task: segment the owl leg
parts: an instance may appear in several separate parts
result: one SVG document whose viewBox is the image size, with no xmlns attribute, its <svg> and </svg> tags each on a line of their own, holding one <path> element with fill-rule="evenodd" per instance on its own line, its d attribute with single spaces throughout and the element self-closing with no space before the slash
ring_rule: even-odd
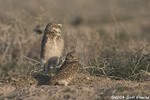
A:
<svg viewBox="0 0 150 100">
<path fill-rule="evenodd" d="M 50 69 L 51 65 L 47 62 L 44 66 L 44 70 L 45 74 L 49 74 Z"/>
<path fill-rule="evenodd" d="M 44 70 L 45 74 L 48 74 L 49 70 L 49 68 L 47 64 L 45 65 L 44 66 Z"/>
<path fill-rule="evenodd" d="M 44 69 L 42 70 L 46 73 L 44 74 L 48 74 L 48 63 L 45 59 L 41 59 L 42 66 Z"/>
</svg>

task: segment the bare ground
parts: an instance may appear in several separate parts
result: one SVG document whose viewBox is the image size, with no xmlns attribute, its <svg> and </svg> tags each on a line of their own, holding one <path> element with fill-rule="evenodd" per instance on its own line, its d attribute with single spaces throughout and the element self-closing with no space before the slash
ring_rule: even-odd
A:
<svg viewBox="0 0 150 100">
<path fill-rule="evenodd" d="M 137 82 L 121 80 L 122 81 L 112 80 L 111 79 L 104 77 L 99 77 L 91 76 L 87 74 L 79 74 L 75 80 L 67 86 L 57 86 L 41 85 L 37 85 L 37 84 L 35 80 L 31 78 L 30 79 L 28 82 L 28 83 L 23 82 L 23 78 L 22 80 L 22 84 L 20 80 L 17 84 L 17 81 L 12 82 L 8 82 L 12 84 L 5 84 L 1 83 L 0 88 L 0 99 L 4 99 L 8 100 L 9 99 L 20 100 L 24 99 L 22 100 L 103 100 L 101 99 L 108 100 L 118 98 L 127 99 L 132 96 L 133 96 L 134 99 L 140 97 L 138 96 L 145 98 L 145 99 L 149 99 L 150 94 L 150 85 L 149 87 L 150 82 Z"/>
</svg>

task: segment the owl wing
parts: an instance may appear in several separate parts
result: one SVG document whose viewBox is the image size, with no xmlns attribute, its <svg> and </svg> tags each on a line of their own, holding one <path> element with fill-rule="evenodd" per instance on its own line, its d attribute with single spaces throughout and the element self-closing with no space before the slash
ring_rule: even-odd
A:
<svg viewBox="0 0 150 100">
<path fill-rule="evenodd" d="M 61 67 L 57 74 L 60 75 L 60 76 L 65 74 L 65 76 L 67 76 L 71 74 L 76 74 L 74 73 L 78 72 L 79 68 L 79 63 L 72 63 L 66 64 L 64 63 Z"/>
<path fill-rule="evenodd" d="M 57 75 L 54 75 L 51 79 L 49 83 L 51 84 L 49 85 L 55 85 L 57 82 L 65 79 L 67 81 L 65 82 L 70 82 L 75 75 L 75 73 L 76 75 L 79 69 L 79 63 L 66 63 L 68 64 L 63 64 L 59 71 L 55 74 Z"/>
<path fill-rule="evenodd" d="M 45 57 L 45 46 L 47 42 L 48 38 L 44 33 L 41 44 L 41 56 L 40 54 L 41 59 L 44 59 Z"/>
</svg>

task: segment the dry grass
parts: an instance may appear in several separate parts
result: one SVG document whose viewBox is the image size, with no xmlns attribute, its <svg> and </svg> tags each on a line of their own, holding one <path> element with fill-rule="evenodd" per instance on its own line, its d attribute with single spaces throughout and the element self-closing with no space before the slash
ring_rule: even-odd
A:
<svg viewBox="0 0 150 100">
<path fill-rule="evenodd" d="M 131 0 L 122 1 L 118 0 L 112 1 L 104 1 L 100 0 L 88 1 L 87 0 L 85 5 L 85 0 L 69 1 L 70 0 L 63 1 L 59 0 L 53 1 L 43 1 L 37 0 L 23 1 L 17 0 L 11 1 L 7 0 L 7 1 L 0 0 L 0 41 L 0 75 L 2 76 L 6 75 L 11 72 L 24 73 L 29 73 L 33 71 L 31 70 L 36 70 L 39 65 L 38 61 L 39 61 L 40 48 L 40 44 L 42 35 L 37 34 L 33 31 L 37 25 L 41 25 L 43 28 L 49 22 L 54 21 L 63 24 L 64 28 L 63 33 L 66 43 L 66 51 L 70 50 L 72 46 L 76 45 L 76 49 L 81 55 L 81 64 L 83 68 L 88 71 L 93 75 L 97 75 L 99 76 L 104 75 L 111 78 L 119 79 L 142 80 L 148 80 L 144 78 L 150 75 L 150 44 L 149 46 L 150 38 L 150 26 L 149 19 L 150 21 L 149 11 L 150 5 L 149 1 L 144 0 L 144 1 L 137 0 L 129 1 Z M 71 4 L 75 4 L 72 7 Z M 32 59 L 37 61 L 30 60 Z"/>
</svg>

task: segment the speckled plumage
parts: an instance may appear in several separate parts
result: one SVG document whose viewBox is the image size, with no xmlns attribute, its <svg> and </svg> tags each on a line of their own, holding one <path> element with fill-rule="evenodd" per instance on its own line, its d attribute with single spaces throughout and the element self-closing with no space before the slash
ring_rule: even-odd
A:
<svg viewBox="0 0 150 100">
<path fill-rule="evenodd" d="M 72 80 L 74 78 L 78 72 L 80 66 L 79 61 L 79 55 L 75 52 L 71 52 L 67 54 L 64 64 L 62 65 L 60 69 L 56 74 L 56 75 L 53 76 L 50 80 L 50 85 L 58 85 L 67 86 Z"/>
<path fill-rule="evenodd" d="M 49 23 L 48 25 L 47 23 L 46 29 L 45 27 L 44 33 L 41 44 L 41 61 L 44 66 L 44 70 L 47 75 L 48 73 L 48 72 L 50 68 L 51 67 L 55 68 L 59 61 L 59 59 L 62 55 L 64 50 L 64 40 L 61 34 L 61 29 L 62 25 L 61 24 Z"/>
</svg>

